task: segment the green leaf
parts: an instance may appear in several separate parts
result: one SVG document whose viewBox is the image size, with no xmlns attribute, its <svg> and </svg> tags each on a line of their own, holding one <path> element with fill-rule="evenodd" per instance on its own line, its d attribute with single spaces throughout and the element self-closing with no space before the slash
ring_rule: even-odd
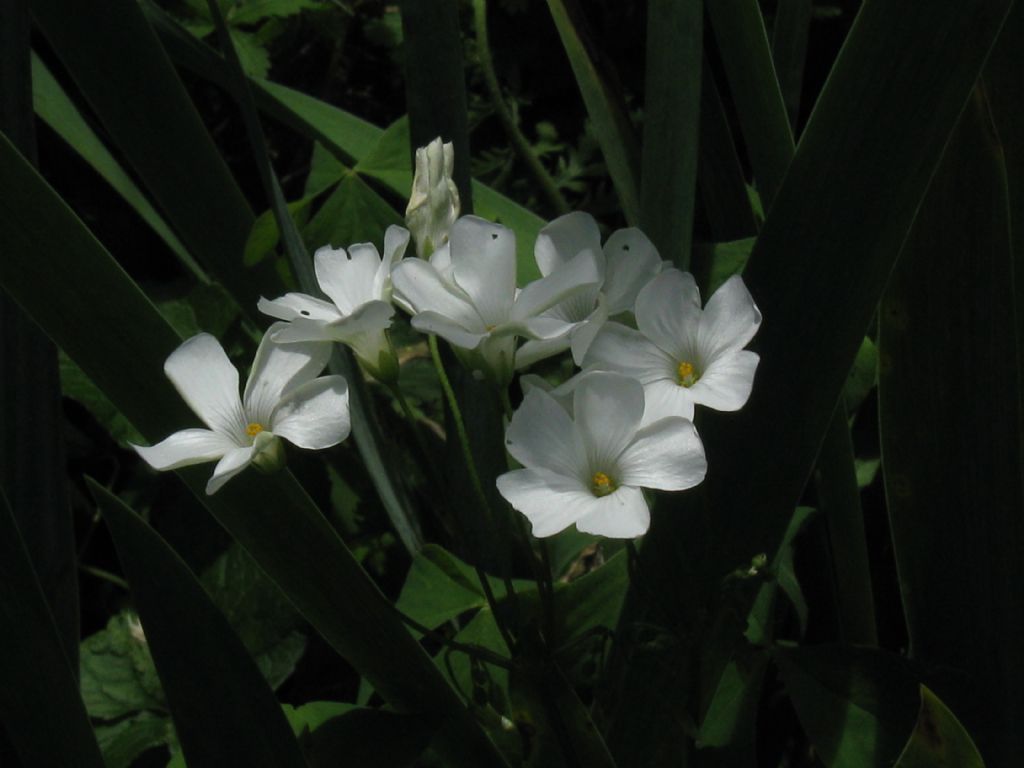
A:
<svg viewBox="0 0 1024 768">
<path fill-rule="evenodd" d="M 303 742 L 308 768 L 335 768 L 343 757 L 344 765 L 356 768 L 411 768 L 430 743 L 433 732 L 420 718 L 377 709 L 355 708 L 321 723 Z"/>
<path fill-rule="evenodd" d="M 204 272 L 171 229 L 93 131 L 42 61 L 33 53 L 32 66 L 33 100 L 36 114 L 97 172 L 139 215 L 188 269 L 200 280 L 207 280 Z"/>
<path fill-rule="evenodd" d="M 274 584 L 267 578 L 248 554 L 238 544 L 232 544 L 202 576 L 201 582 L 257 664 L 264 677 L 273 689 L 278 688 L 291 674 L 305 650 L 306 644 L 305 636 L 298 631 L 304 623 L 291 604 Z"/>
<path fill-rule="evenodd" d="M 128 443 L 141 444 L 142 438 L 139 432 L 66 354 L 60 352 L 59 361 L 62 395 L 80 403 L 117 442 L 126 447 Z"/>
<path fill-rule="evenodd" d="M 322 0 L 245 0 L 233 5 L 229 11 L 227 19 L 232 26 L 257 23 L 270 18 L 284 18 L 298 14 L 304 10 L 312 10 L 323 9 L 325 5 Z"/>
<path fill-rule="evenodd" d="M 90 480 L 90 488 L 111 531 L 145 630 L 145 641 L 153 655 L 185 757 L 192 767 L 224 765 L 235 761 L 254 766 L 294 766 L 304 768 L 303 758 L 270 688 L 221 613 L 182 560 L 145 522 L 105 489 Z"/>
<path fill-rule="evenodd" d="M 800 113 L 800 105 L 803 88 L 803 78 L 813 0 L 780 0 L 777 5 L 772 29 L 771 52 L 778 78 L 780 88 L 790 123 L 795 129 Z"/>
<path fill-rule="evenodd" d="M 231 29 L 230 33 L 233 44 L 237 52 L 243 69 L 248 76 L 258 78 L 265 78 L 269 74 L 270 66 L 270 54 L 265 46 L 256 34 L 236 29 Z"/>
<path fill-rule="evenodd" d="M 921 704 L 916 725 L 904 750 L 893 768 L 984 768 L 984 762 L 970 736 L 954 715 L 936 695 L 925 686 L 921 684 Z"/>
<path fill-rule="evenodd" d="M 303 238 L 316 247 L 327 245 L 346 247 L 357 242 L 373 242 L 382 250 L 384 233 L 388 226 L 403 223 L 400 216 L 356 174 L 349 174 L 336 187 L 303 230 Z"/>
<path fill-rule="evenodd" d="M 878 350 L 874 343 L 869 337 L 865 337 L 862 342 L 854 361 L 843 389 L 843 398 L 846 414 L 854 414 L 876 385 L 878 370 Z"/>
<path fill-rule="evenodd" d="M 471 583 L 466 583 L 459 572 L 454 579 L 451 572 L 435 562 L 439 557 L 454 560 L 449 554 L 436 545 L 428 544 L 414 558 L 396 605 L 397 609 L 427 628 L 433 629 L 469 610 L 487 605 L 485 598 L 479 587 L 474 588 Z"/>
<path fill-rule="evenodd" d="M 167 705 L 148 644 L 137 616 L 134 612 L 122 611 L 109 620 L 106 628 L 86 638 L 80 646 L 80 683 L 82 697 L 90 717 L 108 720 L 114 720 L 146 710 L 165 712 Z"/>
<path fill-rule="evenodd" d="M 648 4 L 642 173 L 640 223 L 664 259 L 670 260 L 680 269 L 689 270 L 691 243 L 695 213 L 702 58 L 703 54 L 703 13 L 701 0 L 656 0 Z"/>
<path fill-rule="evenodd" d="M 771 54 L 763 19 L 757 0 L 718 0 L 708 4 L 708 15 L 712 23 L 750 157 L 757 187 L 766 209 L 770 208 L 794 154 L 794 140 Z"/>
<path fill-rule="evenodd" d="M 130 768 L 141 754 L 147 750 L 167 744 L 175 738 L 173 725 L 168 717 L 158 716 L 147 713 L 143 713 L 134 717 L 125 719 L 113 725 L 96 726 L 96 734 L 107 768 Z"/>
<path fill-rule="evenodd" d="M 922 206 L 881 305 L 879 329 L 879 404 L 883 472 L 895 554 L 912 655 L 920 659 L 968 671 L 986 692 L 983 710 L 974 712 L 959 696 L 948 701 L 964 718 L 992 763 L 1012 763 L 1024 750 L 1024 736 L 1011 713 L 1024 708 L 1024 664 L 1017 649 L 1024 643 L 1024 617 L 1015 607 L 1024 604 L 1024 583 L 1005 577 L 1024 551 L 1024 503 L 1020 475 L 1024 453 L 1018 432 L 1006 426 L 1021 421 L 1019 340 L 1014 332 L 1018 307 L 1014 287 L 1015 260 L 1011 242 L 1010 207 L 1003 154 L 994 134 L 983 92 L 979 90 L 965 111 Z M 972 373 L 969 398 L 950 381 L 936 381 L 951 364 Z M 950 569 L 951 562 L 968 566 Z"/>
<path fill-rule="evenodd" d="M 0 489 L 0 627 L 0 680 L 0 718 L 24 766 L 52 765 L 73 768 L 105 768 L 77 688 L 77 682 L 24 543 L 4 494 Z"/>
<path fill-rule="evenodd" d="M 627 222 L 635 226 L 641 219 L 640 189 L 637 174 L 640 163 L 640 151 L 622 96 L 617 91 L 609 72 L 602 70 L 598 62 L 608 62 L 592 53 L 592 43 L 587 37 L 581 9 L 575 0 L 548 0 L 548 6 L 572 68 L 580 91 Z"/>
<path fill-rule="evenodd" d="M 253 215 L 138 4 L 133 0 L 115 0 L 93 8 L 57 0 L 32 0 L 33 14 L 43 32 L 122 155 L 135 171 L 191 254 L 224 284 L 243 307 L 254 307 L 260 295 L 274 294 L 281 284 L 270 263 L 241 270 L 244 245 L 252 225 Z"/>
<path fill-rule="evenodd" d="M 273 255 L 276 249 L 280 238 L 280 234 L 273 210 L 267 210 L 258 216 L 254 222 L 244 248 L 243 263 L 247 268 L 259 263 L 269 256 Z M 308 218 L 308 210 L 316 196 L 315 192 L 306 194 L 303 198 L 287 204 L 287 209 L 294 218 L 301 221 Z"/>
</svg>

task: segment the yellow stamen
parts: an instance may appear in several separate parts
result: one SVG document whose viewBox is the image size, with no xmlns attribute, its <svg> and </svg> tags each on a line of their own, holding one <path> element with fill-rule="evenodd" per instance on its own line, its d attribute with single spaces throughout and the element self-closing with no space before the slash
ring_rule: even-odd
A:
<svg viewBox="0 0 1024 768">
<path fill-rule="evenodd" d="M 597 471 L 592 477 L 592 491 L 597 496 L 606 496 L 613 492 L 616 488 L 615 484 L 607 474 L 601 471 Z"/>
<path fill-rule="evenodd" d="M 255 437 L 265 429 L 261 424 L 253 422 L 247 425 L 246 430 L 247 435 L 251 437 Z"/>
<path fill-rule="evenodd" d="M 677 371 L 678 375 L 678 381 L 679 385 L 687 388 L 692 386 L 698 380 L 699 376 L 694 365 L 686 360 L 679 363 Z"/>
</svg>

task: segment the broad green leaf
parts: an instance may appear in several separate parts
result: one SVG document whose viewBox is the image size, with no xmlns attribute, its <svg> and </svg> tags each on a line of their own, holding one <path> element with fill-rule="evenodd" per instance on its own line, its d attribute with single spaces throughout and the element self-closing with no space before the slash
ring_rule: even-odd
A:
<svg viewBox="0 0 1024 768">
<path fill-rule="evenodd" d="M 663 257 L 681 269 L 688 270 L 695 213 L 701 78 L 703 51 L 703 0 L 655 0 L 647 4 L 647 22 L 644 124 L 642 159 L 640 223 Z"/>
<path fill-rule="evenodd" d="M 96 483 L 88 484 L 110 529 L 132 591 L 133 600 L 145 630 L 144 641 L 152 653 L 185 756 L 192 768 L 223 765 L 238 761 L 247 765 L 304 768 L 303 757 L 273 694 L 240 640 L 188 567 L 155 531 L 118 499 Z"/>
<path fill-rule="evenodd" d="M 433 629 L 469 610 L 486 605 L 486 601 L 480 589 L 456 579 L 447 571 L 435 562 L 435 558 L 431 556 L 437 545 L 428 544 L 415 556 L 396 604 L 397 609 L 427 628 Z"/>
<path fill-rule="evenodd" d="M 0 137 L 0 198 L 0 284 L 68 354 L 147 439 L 154 442 L 196 421 L 162 374 L 163 361 L 181 340 L 84 226 L 20 156 Z M 302 614 L 396 708 L 450 719 L 449 728 L 434 748 L 457 765 L 501 765 L 492 748 L 402 624 L 307 495 L 287 472 L 271 477 L 249 472 L 210 498 L 203 491 L 210 467 L 192 467 L 179 472 L 192 491 L 283 591 Z M 51 255 L 46 262 L 34 256 L 41 251 Z"/>
<path fill-rule="evenodd" d="M 708 278 L 705 302 L 730 276 L 737 274 L 741 274 L 746 265 L 757 238 L 745 238 L 740 240 L 710 244 L 710 253 L 703 259 L 710 263 L 710 273 Z M 709 249 L 708 244 L 700 247 L 702 251 Z"/>
<path fill-rule="evenodd" d="M 118 149 L 135 171 L 190 253 L 233 294 L 242 307 L 253 308 L 260 295 L 274 292 L 281 283 L 269 262 L 250 269 L 242 269 L 242 252 L 254 217 L 138 4 L 132 0 L 113 0 L 95 8 L 57 0 L 31 0 L 33 14 L 42 31 Z"/>
<path fill-rule="evenodd" d="M 113 725 L 97 726 L 95 733 L 107 768 L 130 768 L 141 754 L 147 750 L 167 744 L 174 738 L 173 725 L 169 717 L 143 713 L 133 717 L 124 719 Z"/>
<path fill-rule="evenodd" d="M 639 224 L 641 217 L 640 187 L 636 171 L 640 166 L 640 153 L 637 140 L 621 94 L 617 92 L 610 73 L 602 70 L 601 63 L 607 68 L 607 59 L 599 59 L 591 50 L 593 43 L 586 36 L 581 7 L 575 0 L 548 0 L 548 6 L 566 53 L 619 199 L 624 216 L 631 225 Z"/>
<path fill-rule="evenodd" d="M 244 248 L 243 262 L 246 268 L 256 264 L 273 255 L 277 247 L 280 237 L 280 233 L 272 210 L 266 210 L 256 218 L 251 229 Z M 287 204 L 288 212 L 302 225 L 308 218 L 308 211 L 314 200 L 316 193 L 307 193 L 304 197 Z"/>
<path fill-rule="evenodd" d="M 878 349 L 870 337 L 864 337 L 857 353 L 843 390 L 843 403 L 847 414 L 854 414 L 876 385 L 878 372 Z"/>
<path fill-rule="evenodd" d="M 203 271 L 160 215 L 90 127 L 67 95 L 39 57 L 33 53 L 32 62 L 33 97 L 35 113 L 98 173 L 139 215 L 188 269 L 200 280 L 208 280 Z"/>
<path fill-rule="evenodd" d="M 240 546 L 233 544 L 209 568 L 202 576 L 202 584 L 255 661 L 271 688 L 276 689 L 290 676 L 305 650 L 306 644 L 305 636 L 298 630 L 304 625 L 293 606 Z"/>
<path fill-rule="evenodd" d="M 707 5 L 709 19 L 713 27 L 749 154 L 756 184 L 766 209 L 770 208 L 793 157 L 794 140 L 771 54 L 763 18 L 757 0 L 717 0 Z"/>
<path fill-rule="evenodd" d="M 114 439 L 123 446 L 130 442 L 140 443 L 141 435 L 110 401 L 66 354 L 62 352 L 58 355 L 62 391 L 63 395 L 80 403 Z"/>
<path fill-rule="evenodd" d="M 164 712 L 167 706 L 148 644 L 137 615 L 130 611 L 122 611 L 111 618 L 105 629 L 90 636 L 82 642 L 80 650 L 80 683 L 82 697 L 90 717 L 106 720 L 114 720 L 144 711 Z"/>
<path fill-rule="evenodd" d="M 947 700 L 964 718 L 992 763 L 1013 762 L 1024 750 L 1024 736 L 1012 714 L 1024 708 L 1024 665 L 1018 649 L 1024 644 L 1024 616 L 1016 608 L 1024 603 L 1024 583 L 1006 576 L 1024 549 L 1024 499 L 1022 495 L 1020 434 L 1006 426 L 1021 420 L 1019 342 L 1014 332 L 1017 310 L 1007 182 L 1002 152 L 996 141 L 983 92 L 979 90 L 964 112 L 888 285 L 880 310 L 879 347 L 882 364 L 879 376 L 880 429 L 884 480 L 895 554 L 912 656 L 966 671 L 987 691 L 983 712 L 972 712 L 959 697 Z M 943 378 L 954 359 L 957 370 L 970 371 L 970 396 Z"/>
<path fill-rule="evenodd" d="M 925 686 L 920 685 L 921 703 L 917 722 L 911 737 L 893 768 L 984 768 L 984 762 L 970 736 L 954 715 L 936 695 Z"/>
<path fill-rule="evenodd" d="M 66 656 L 58 630 L 5 496 L 0 489 L 0 626 L 5 628 L 0 634 L 0 717 L 24 766 L 67 766 L 71 768 L 105 768 L 78 691 L 76 678 Z"/>
<path fill-rule="evenodd" d="M 257 23 L 272 18 L 283 18 L 295 15 L 304 10 L 315 10 L 324 8 L 323 0 L 246 0 L 231 5 L 227 19 L 232 26 Z"/>
<path fill-rule="evenodd" d="M 353 243 L 372 242 L 382 251 L 384 233 L 388 226 L 402 223 L 401 217 L 375 192 L 356 173 L 348 175 L 338 184 L 303 230 L 303 239 L 315 248 L 327 245 L 346 248 Z"/>
</svg>

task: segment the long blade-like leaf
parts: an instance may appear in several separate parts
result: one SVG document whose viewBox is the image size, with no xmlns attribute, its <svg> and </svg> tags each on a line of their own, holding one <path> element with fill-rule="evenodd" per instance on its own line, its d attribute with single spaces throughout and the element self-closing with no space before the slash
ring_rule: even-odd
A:
<svg viewBox="0 0 1024 768">
<path fill-rule="evenodd" d="M 637 176 L 640 160 L 638 144 L 621 96 L 613 84 L 610 73 L 602 69 L 599 60 L 591 49 L 592 44 L 587 36 L 582 12 L 576 0 L 548 0 L 548 6 L 576 78 L 577 84 L 593 126 L 626 220 L 631 224 L 639 223 L 641 214 L 639 185 Z"/>
<path fill-rule="evenodd" d="M 181 341 L 151 303 L 62 202 L 5 139 L 0 140 L 0 204 L 0 286 L 4 287 L 147 439 L 154 441 L 195 421 L 162 374 L 163 360 Z M 397 710 L 423 714 L 429 723 L 446 722 L 434 748 L 453 764 L 464 766 L 502 765 L 493 747 L 394 612 L 308 496 L 287 472 L 271 477 L 249 472 L 210 498 L 203 491 L 210 468 L 192 467 L 180 471 L 190 488 L 310 622 Z M 46 262 L 35 257 L 38 252 L 51 254 Z"/>
<path fill-rule="evenodd" d="M 137 3 L 132 0 L 112 0 L 95 6 L 64 0 L 31 0 L 34 17 L 121 153 L 127 159 L 192 254 L 231 291 L 243 308 L 254 307 L 261 294 L 269 295 L 280 289 L 280 281 L 269 262 L 247 269 L 242 268 L 243 250 L 255 217 L 216 148 L 158 40 Z"/>
<path fill-rule="evenodd" d="M 779 81 L 779 85 L 790 122 L 795 130 L 800 113 L 804 69 L 812 10 L 812 0 L 780 0 L 777 5 L 772 31 L 771 44 L 771 51 Z"/>
<path fill-rule="evenodd" d="M 641 225 L 665 259 L 669 259 L 681 269 L 688 269 L 694 222 L 700 112 L 703 25 L 702 0 L 657 0 L 648 4 L 645 116 L 643 145 Z"/>
<path fill-rule="evenodd" d="M 757 0 L 713 0 L 707 7 L 740 121 L 741 128 L 750 156 L 754 175 L 764 208 L 768 210 L 782 182 L 793 155 L 794 140 L 771 54 L 763 18 Z"/>
<path fill-rule="evenodd" d="M 105 488 L 91 480 L 87 483 L 109 527 L 132 592 L 134 606 L 138 612 L 175 724 L 176 733 L 189 766 L 198 768 L 240 764 L 270 768 L 306 768 L 301 751 L 273 693 L 246 648 L 185 563 L 154 530 Z"/>
<path fill-rule="evenodd" d="M 1021 454 L 1019 433 L 1006 425 L 1021 423 L 1012 250 L 1005 168 L 981 90 L 965 114 L 926 198 L 881 306 L 879 346 L 884 364 L 879 379 L 882 458 L 895 555 L 913 655 L 927 662 L 969 671 L 985 692 L 985 707 L 980 713 L 954 697 L 948 704 L 964 714 L 967 726 L 992 764 L 1012 763 L 1024 750 L 1024 733 L 1013 725 L 1016 712 L 1024 711 L 1024 664 L 1018 651 L 1024 643 L 1024 585 L 1010 574 L 1024 547 L 1024 500 L 1020 479 Z M 954 386 L 934 386 L 952 366 L 970 373 L 970 397 Z"/>
<path fill-rule="evenodd" d="M 104 764 L 79 693 L 76 676 L 70 664 L 27 550 L 5 496 L 0 491 L 0 624 L 4 629 L 0 637 L 0 723 L 5 727 L 24 766 L 67 766 L 71 768 L 103 768 Z"/>
</svg>

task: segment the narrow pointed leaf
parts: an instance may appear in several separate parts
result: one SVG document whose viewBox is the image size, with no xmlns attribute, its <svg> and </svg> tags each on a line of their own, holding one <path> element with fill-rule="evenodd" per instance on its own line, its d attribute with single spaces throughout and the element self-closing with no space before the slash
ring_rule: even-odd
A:
<svg viewBox="0 0 1024 768">
<path fill-rule="evenodd" d="M 765 209 L 769 209 L 786 173 L 794 151 L 794 140 L 771 54 L 763 18 L 757 0 L 717 0 L 706 4 L 739 117 L 742 131 L 750 157 L 756 184 Z"/>
<path fill-rule="evenodd" d="M 932 691 L 922 684 L 921 689 L 921 705 L 916 725 L 908 743 L 893 768 L 984 768 L 984 762 L 970 736 L 954 715 Z"/>
<path fill-rule="evenodd" d="M 879 343 L 881 365 L 879 387 L 883 471 L 896 560 L 912 655 L 926 662 L 951 666 L 973 675 L 986 692 L 985 712 L 971 712 L 958 697 L 950 700 L 993 764 L 1011 762 L 1024 751 L 1024 733 L 1013 725 L 1016 713 L 1024 707 L 1024 666 L 1018 649 L 1024 644 L 1024 584 L 1009 576 L 1024 550 L 1024 500 L 1022 496 L 1020 435 L 1006 425 L 1021 423 L 1018 352 L 1009 205 L 1003 156 L 989 120 L 989 109 L 979 89 L 963 117 L 924 203 L 881 305 Z M 969 398 L 952 386 L 936 386 L 935 376 L 948 369 L 952 359 L 960 370 L 971 371 Z M 950 562 L 966 563 L 969 567 L 950 569 Z"/>
<path fill-rule="evenodd" d="M 587 112 L 593 122 L 594 130 L 627 222 L 634 225 L 639 223 L 641 215 L 640 190 L 637 176 L 640 160 L 638 143 L 621 96 L 609 72 L 603 69 L 591 48 L 592 43 L 587 36 L 581 6 L 574 0 L 548 0 L 548 6 L 574 73 Z"/>
<path fill-rule="evenodd" d="M 804 71 L 812 9 L 812 0 L 781 0 L 777 3 L 771 38 L 771 51 L 782 96 L 791 125 L 795 130 L 800 113 Z"/>
<path fill-rule="evenodd" d="M 248 766 L 274 768 L 305 768 L 301 751 L 273 693 L 237 635 L 184 562 L 151 527 L 102 486 L 89 479 L 88 485 L 111 531 L 163 687 L 185 757 L 192 768 L 242 763 Z"/>
<path fill-rule="evenodd" d="M 70 768 L 105 768 L 78 691 L 77 679 L 65 653 L 58 630 L 5 496 L 0 490 L 0 625 L 5 629 L 0 635 L 0 718 L 24 766 L 66 766 Z"/>
<path fill-rule="evenodd" d="M 700 114 L 703 23 L 702 0 L 658 0 L 648 4 L 645 116 L 643 146 L 641 225 L 664 259 L 671 260 L 680 269 L 688 269 L 694 220 Z"/>
</svg>

